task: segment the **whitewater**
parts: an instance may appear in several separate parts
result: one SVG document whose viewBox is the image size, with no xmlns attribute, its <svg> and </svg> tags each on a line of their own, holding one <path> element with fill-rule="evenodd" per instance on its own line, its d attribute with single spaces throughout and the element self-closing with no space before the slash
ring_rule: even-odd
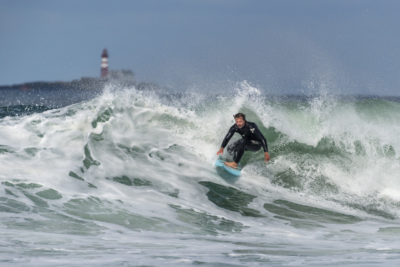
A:
<svg viewBox="0 0 400 267">
<path fill-rule="evenodd" d="M 400 262 L 400 101 L 394 98 L 364 97 L 340 97 L 325 93 L 309 97 L 271 96 L 243 81 L 228 94 L 196 93 L 164 93 L 109 86 L 95 98 L 59 108 L 41 108 L 35 112 L 19 115 L 3 108 L 0 124 L 0 266 L 186 266 L 191 265 L 214 266 L 348 266 L 397 266 Z M 246 152 L 242 160 L 243 169 L 240 178 L 231 177 L 215 169 L 216 154 L 227 131 L 234 122 L 232 114 L 244 112 L 248 120 L 256 123 L 268 141 L 271 160 L 265 164 L 262 150 L 255 153 Z"/>
</svg>

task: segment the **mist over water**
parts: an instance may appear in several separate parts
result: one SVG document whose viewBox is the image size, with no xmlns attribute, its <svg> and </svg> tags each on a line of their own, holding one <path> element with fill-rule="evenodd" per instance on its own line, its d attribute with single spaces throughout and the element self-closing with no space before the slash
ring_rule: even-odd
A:
<svg viewBox="0 0 400 267">
<path fill-rule="evenodd" d="M 104 93 L 90 100 L 56 109 L 43 108 L 18 116 L 8 109 L 1 110 L 6 114 L 0 118 L 0 258 L 2 264 L 46 266 L 55 265 L 128 265 L 173 266 L 197 264 L 212 266 L 224 264 L 246 266 L 279 265 L 394 265 L 399 262 L 400 204 L 400 140 L 400 103 L 397 99 L 371 98 L 342 98 L 324 94 L 313 97 L 275 97 L 262 93 L 256 88 L 243 81 L 232 95 L 194 94 L 162 94 L 130 88 L 107 88 Z M 244 154 L 242 176 L 238 179 L 226 175 L 214 167 L 217 151 L 237 112 L 245 112 L 249 121 L 256 122 L 268 141 L 272 161 L 265 165 L 262 151 Z"/>
</svg>

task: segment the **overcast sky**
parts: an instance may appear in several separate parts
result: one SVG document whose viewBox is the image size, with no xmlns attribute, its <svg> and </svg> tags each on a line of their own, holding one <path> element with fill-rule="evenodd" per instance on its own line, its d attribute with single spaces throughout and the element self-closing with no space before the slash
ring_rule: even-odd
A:
<svg viewBox="0 0 400 267">
<path fill-rule="evenodd" d="M 71 1 L 43 0 L 31 1 L 0 0 L 0 84 L 11 84 L 41 80 L 48 81 L 77 79 L 83 76 L 100 76 L 100 55 L 104 47 L 109 51 L 110 69 L 130 69 L 134 71 L 138 80 L 153 82 L 179 90 L 191 89 L 208 91 L 221 90 L 235 82 L 246 80 L 264 91 L 274 93 L 298 93 L 319 90 L 326 90 L 338 93 L 353 93 L 391 95 L 400 95 L 400 1 L 338 0 L 294 0 L 290 1 L 246 0 L 162 0 L 124 1 Z"/>
</svg>

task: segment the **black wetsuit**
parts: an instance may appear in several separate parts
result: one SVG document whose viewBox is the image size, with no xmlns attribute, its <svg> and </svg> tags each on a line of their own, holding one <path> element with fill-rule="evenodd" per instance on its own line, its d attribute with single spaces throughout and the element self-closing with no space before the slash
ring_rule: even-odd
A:
<svg viewBox="0 0 400 267">
<path fill-rule="evenodd" d="M 228 147 L 228 152 L 232 154 L 233 152 L 233 160 L 238 164 L 245 150 L 254 151 L 258 151 L 262 146 L 264 152 L 268 152 L 268 147 L 267 142 L 265 138 L 255 123 L 246 121 L 244 127 L 240 128 L 235 124 L 230 128 L 222 143 L 221 147 L 225 148 L 229 141 L 236 132 L 240 134 L 243 137 Z"/>
</svg>

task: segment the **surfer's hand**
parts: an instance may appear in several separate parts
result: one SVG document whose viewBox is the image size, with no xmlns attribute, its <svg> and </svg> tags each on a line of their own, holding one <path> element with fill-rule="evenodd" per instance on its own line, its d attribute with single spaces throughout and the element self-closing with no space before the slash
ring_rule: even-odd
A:
<svg viewBox="0 0 400 267">
<path fill-rule="evenodd" d="M 220 148 L 218 152 L 217 151 L 217 155 L 222 155 L 223 153 L 224 148 Z"/>
<path fill-rule="evenodd" d="M 263 153 L 265 154 L 265 162 L 268 162 L 270 160 L 270 156 L 268 152 Z"/>
</svg>

